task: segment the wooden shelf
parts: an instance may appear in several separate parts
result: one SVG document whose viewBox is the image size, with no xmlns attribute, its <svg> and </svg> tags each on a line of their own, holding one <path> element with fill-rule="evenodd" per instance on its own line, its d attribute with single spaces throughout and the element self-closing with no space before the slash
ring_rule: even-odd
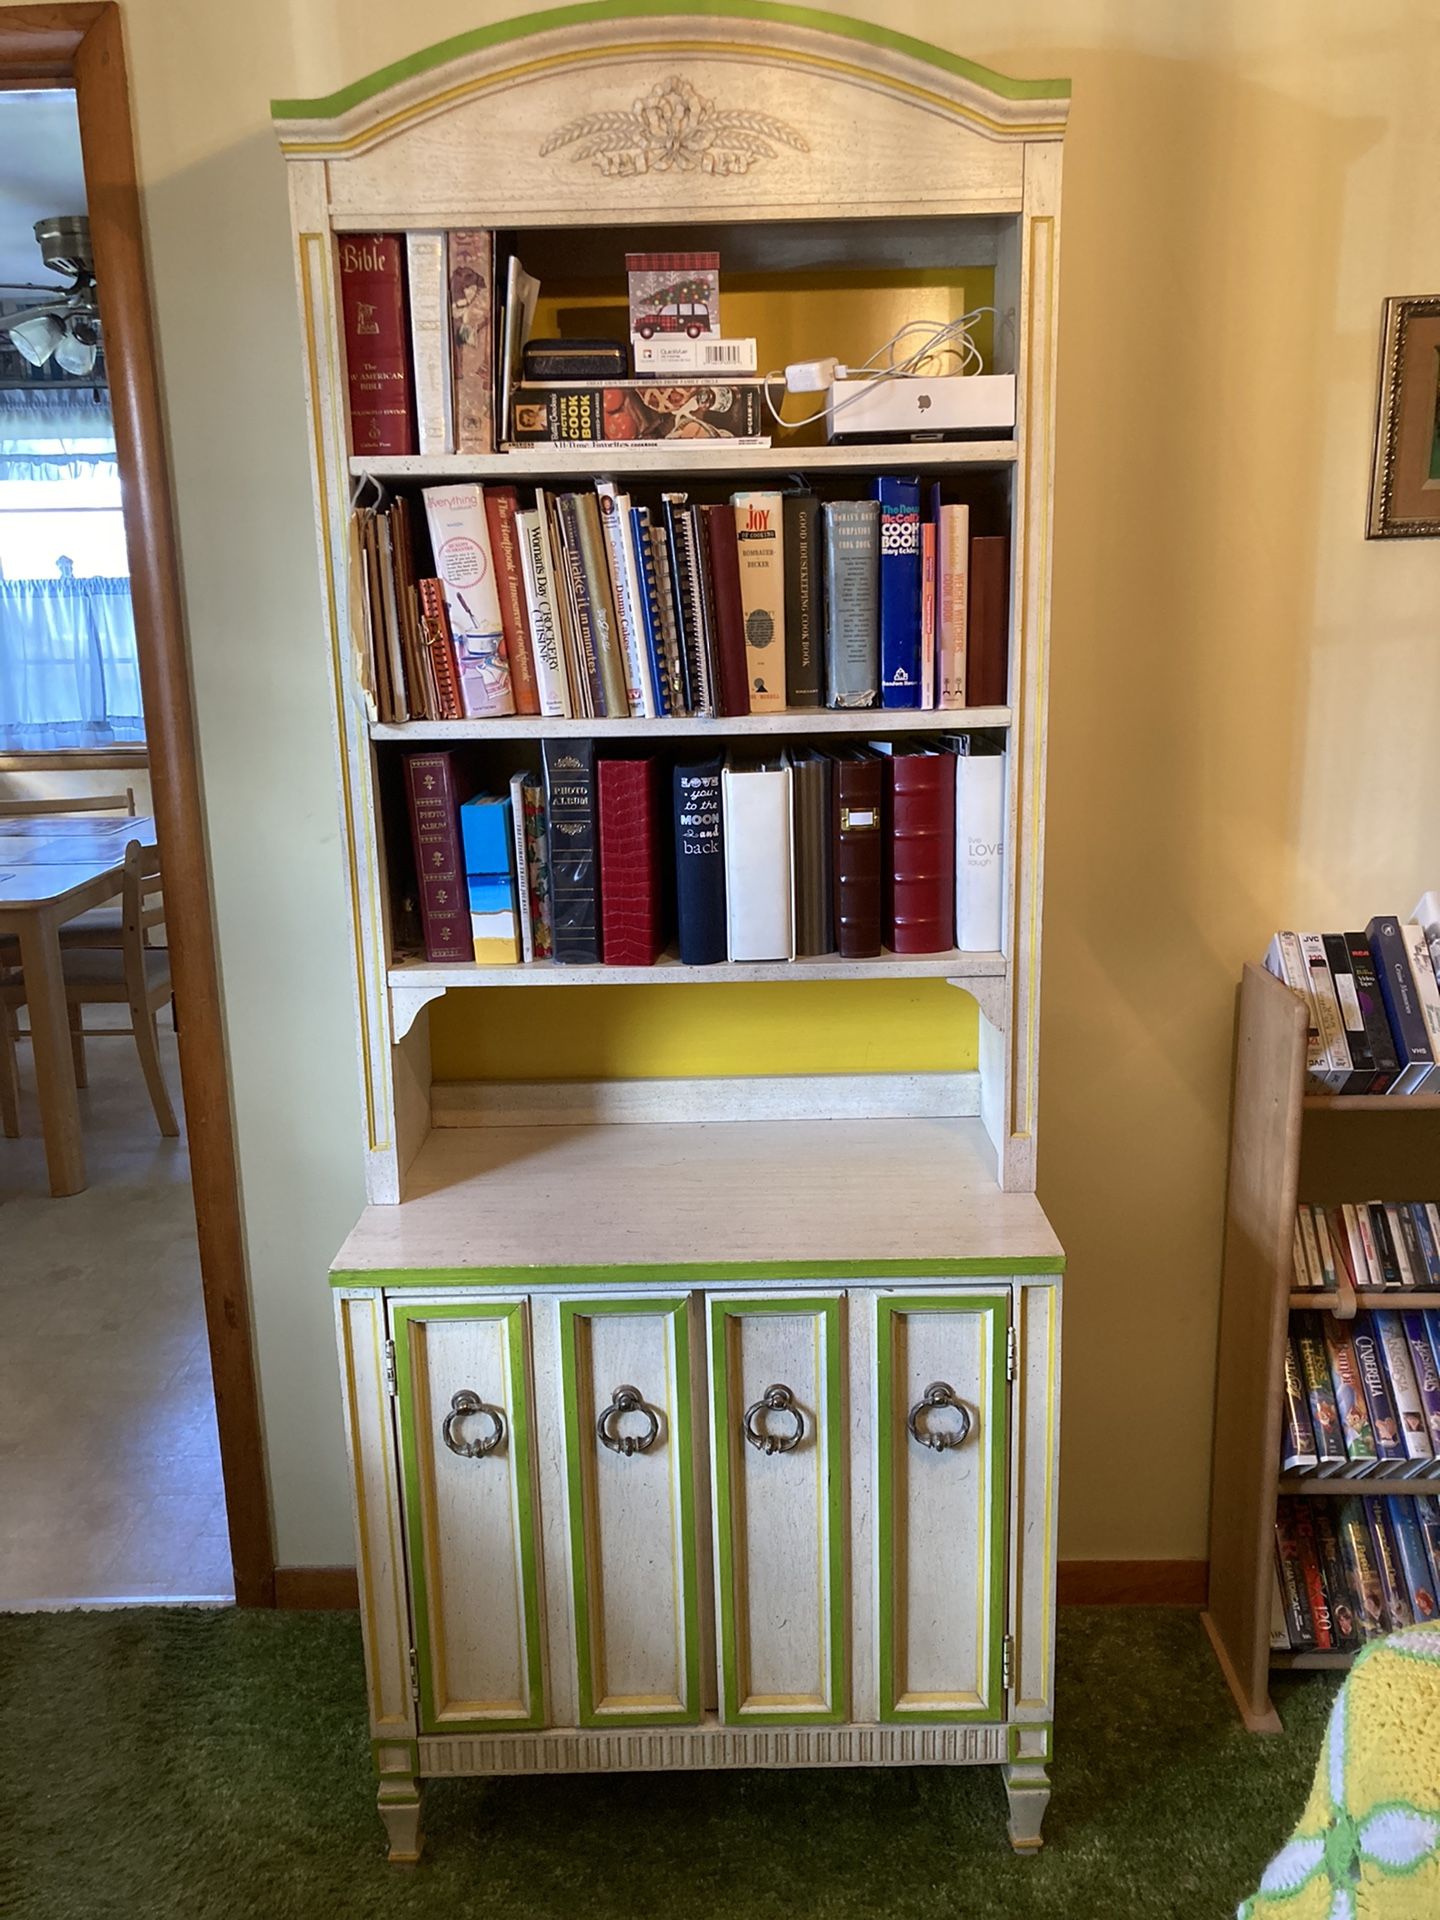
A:
<svg viewBox="0 0 1440 1920">
<path fill-rule="evenodd" d="M 1232 1119 L 1212 1478 L 1209 1633 L 1245 1724 L 1252 1730 L 1280 1730 L 1268 1691 L 1269 1672 L 1276 1667 L 1348 1666 L 1349 1654 L 1273 1654 L 1269 1647 L 1277 1495 L 1332 1499 L 1350 1496 L 1410 1496 L 1440 1493 L 1440 1478 L 1389 1471 L 1372 1477 L 1281 1475 L 1279 1461 L 1289 1309 L 1335 1311 L 1343 1318 L 1368 1312 L 1440 1307 L 1440 1293 L 1415 1289 L 1354 1291 L 1344 1274 L 1335 1292 L 1293 1288 L 1293 1246 L 1306 1121 L 1318 1109 L 1385 1111 L 1440 1106 L 1440 1096 L 1339 1096 L 1306 1091 L 1307 1008 L 1302 997 L 1258 965 L 1248 965 L 1241 982 Z"/>
<path fill-rule="evenodd" d="M 803 1265 L 818 1278 L 862 1264 L 931 1263 L 938 1278 L 967 1261 L 985 1262 L 984 1272 L 1060 1270 L 1060 1247 L 1034 1195 L 997 1188 L 994 1150 L 976 1119 L 827 1120 L 454 1128 L 431 1131 L 410 1170 L 403 1203 L 368 1207 L 334 1261 L 337 1274 L 405 1270 L 422 1283 L 429 1268 L 451 1279 L 517 1269 L 608 1268 L 643 1261 L 651 1268 L 704 1266 L 708 1273 L 750 1262 Z"/>
<path fill-rule="evenodd" d="M 1423 1475 L 1406 1477 L 1397 1476 L 1348 1478 L 1337 1474 L 1332 1476 L 1284 1476 L 1277 1482 L 1279 1494 L 1303 1496 L 1339 1496 L 1347 1494 L 1386 1495 L 1404 1495 L 1440 1491 L 1440 1483 L 1435 1478 Z"/>
<path fill-rule="evenodd" d="M 528 715 L 443 721 L 414 721 L 401 724 L 371 723 L 370 736 L 377 741 L 544 739 L 548 738 L 695 739 L 818 735 L 867 737 L 905 732 L 946 732 L 1009 727 L 1012 716 L 1009 706 L 961 709 L 836 711 L 825 709 L 801 709 L 726 718 L 558 718 Z"/>
<path fill-rule="evenodd" d="M 1355 1657 L 1353 1652 L 1330 1651 L 1298 1652 L 1272 1651 L 1269 1664 L 1276 1670 L 1332 1669 L 1337 1670 L 1349 1669 Z"/>
<path fill-rule="evenodd" d="M 1308 1111 L 1324 1110 L 1354 1112 L 1440 1111 L 1440 1093 L 1421 1093 L 1407 1095 L 1343 1095 L 1308 1093 L 1303 1096 L 1302 1107 Z"/>
<path fill-rule="evenodd" d="M 567 448 L 540 447 L 487 455 L 438 454 L 349 459 L 350 475 L 384 481 L 411 479 L 485 480 L 584 479 L 598 475 L 640 475 L 829 472 L 869 472 L 878 469 L 934 473 L 956 467 L 999 469 L 1014 465 L 1018 455 L 1014 439 L 864 445 L 786 445 L 763 448 L 726 445 L 722 442 L 684 443 L 674 448 L 629 448 L 622 442 Z"/>
<path fill-rule="evenodd" d="M 1381 1293 L 1373 1290 L 1355 1292 L 1354 1301 L 1358 1309 L 1372 1311 L 1432 1308 L 1440 1309 L 1440 1292 L 1401 1289 Z M 1342 1304 L 1339 1295 L 1332 1292 L 1292 1291 L 1289 1296 L 1290 1309 L 1313 1309 L 1323 1311 L 1334 1311 Z"/>
<path fill-rule="evenodd" d="M 769 962 L 729 962 L 706 966 L 685 965 L 673 954 L 666 954 L 653 966 L 609 966 L 602 964 L 560 964 L 544 961 L 495 966 L 462 963 L 437 964 L 419 960 L 403 960 L 389 967 L 387 981 L 392 988 L 512 987 L 523 986 L 598 986 L 640 984 L 685 984 L 790 983 L 826 980 L 937 977 L 956 980 L 1004 978 L 1006 958 L 998 952 L 972 953 L 953 951 L 934 955 L 902 956 L 887 953 L 874 960 L 849 960 L 833 955 Z"/>
</svg>

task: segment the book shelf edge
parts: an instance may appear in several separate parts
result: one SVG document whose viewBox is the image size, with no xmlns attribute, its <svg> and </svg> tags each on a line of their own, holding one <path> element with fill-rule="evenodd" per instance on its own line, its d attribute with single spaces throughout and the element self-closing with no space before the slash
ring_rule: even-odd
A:
<svg viewBox="0 0 1440 1920">
<path fill-rule="evenodd" d="M 1343 1095 L 1307 1093 L 1302 1098 L 1303 1111 L 1375 1112 L 1440 1111 L 1440 1093 L 1427 1093 L 1422 1091 L 1415 1094 Z"/>
<path fill-rule="evenodd" d="M 573 448 L 537 444 L 531 451 L 395 455 L 373 458 L 351 455 L 346 463 L 350 477 L 384 481 L 415 479 L 543 481 L 553 479 L 587 479 L 622 474 L 639 477 L 698 476 L 774 471 L 786 475 L 807 470 L 863 473 L 869 467 L 937 472 L 949 468 L 1002 469 L 1016 465 L 1019 452 L 1014 438 L 939 442 L 809 444 L 751 447 L 706 443 L 694 452 L 656 448 L 628 448 L 625 442 L 579 443 Z"/>
<path fill-rule="evenodd" d="M 491 966 L 462 962 L 447 964 L 414 961 L 393 963 L 386 974 L 389 990 L 432 994 L 452 988 L 562 986 L 793 984 L 839 979 L 949 979 L 964 987 L 971 981 L 1005 978 L 1006 958 L 1000 953 L 967 953 L 954 950 L 938 955 L 893 955 L 871 960 L 846 960 L 834 955 L 757 962 L 720 962 L 703 966 L 688 966 L 672 956 L 664 956 L 652 966 L 609 966 L 602 962 L 577 964 L 537 961 Z"/>
<path fill-rule="evenodd" d="M 1379 1311 L 1417 1309 L 1440 1309 L 1440 1291 L 1424 1290 L 1393 1290 L 1380 1293 L 1371 1289 L 1354 1291 L 1356 1309 L 1363 1311 Z M 1314 1293 L 1292 1290 L 1289 1295 L 1290 1311 L 1312 1310 L 1336 1312 L 1340 1304 L 1340 1296 L 1331 1292 Z M 1340 1318 L 1350 1317 L 1342 1313 Z"/>
<path fill-rule="evenodd" d="M 736 737 L 771 737 L 791 734 L 841 737 L 902 732 L 938 732 L 1010 728 L 1014 717 L 1009 706 L 971 708 L 838 710 L 797 708 L 768 713 L 726 717 L 674 716 L 652 719 L 636 716 L 575 718 L 523 715 L 441 721 L 369 722 L 371 740 L 402 743 L 424 740 L 474 741 L 561 738 L 642 739 L 699 741 Z"/>
<path fill-rule="evenodd" d="M 1409 1497 L 1417 1494 L 1440 1493 L 1440 1479 L 1420 1474 L 1409 1476 L 1400 1475 L 1348 1477 L 1337 1473 L 1333 1475 L 1282 1475 L 1277 1483 L 1277 1497 L 1343 1497 L 1349 1495 L 1383 1497 Z"/>
<path fill-rule="evenodd" d="M 1269 1664 L 1274 1671 L 1345 1670 L 1352 1666 L 1359 1649 L 1353 1651 L 1319 1650 L 1300 1652 L 1272 1649 Z"/>
</svg>

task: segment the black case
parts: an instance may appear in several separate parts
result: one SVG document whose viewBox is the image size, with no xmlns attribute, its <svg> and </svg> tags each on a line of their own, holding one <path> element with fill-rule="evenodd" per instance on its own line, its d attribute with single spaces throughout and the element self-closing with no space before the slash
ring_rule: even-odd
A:
<svg viewBox="0 0 1440 1920">
<path fill-rule="evenodd" d="M 522 351 L 522 374 L 527 382 L 575 381 L 627 377 L 629 369 L 628 349 L 623 343 L 607 340 L 538 339 L 527 342 Z"/>
</svg>

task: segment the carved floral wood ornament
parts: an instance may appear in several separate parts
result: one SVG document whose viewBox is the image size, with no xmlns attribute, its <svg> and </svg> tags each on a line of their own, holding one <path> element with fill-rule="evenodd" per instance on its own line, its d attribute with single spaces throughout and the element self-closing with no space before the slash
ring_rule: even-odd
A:
<svg viewBox="0 0 1440 1920">
<path fill-rule="evenodd" d="M 792 126 L 769 114 L 718 107 L 684 78 L 673 76 L 636 101 L 632 109 L 597 112 L 572 120 L 551 133 L 539 150 L 543 157 L 566 147 L 576 147 L 572 160 L 589 161 L 605 176 L 632 176 L 650 172 L 697 171 L 712 174 L 744 174 L 759 160 L 775 158 L 777 145 L 808 153 L 808 143 Z"/>
</svg>

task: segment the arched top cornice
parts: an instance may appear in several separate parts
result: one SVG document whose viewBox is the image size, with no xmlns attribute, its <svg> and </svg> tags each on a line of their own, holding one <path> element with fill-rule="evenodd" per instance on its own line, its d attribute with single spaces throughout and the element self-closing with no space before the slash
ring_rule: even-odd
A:
<svg viewBox="0 0 1440 1920">
<path fill-rule="evenodd" d="M 807 7 L 752 0 L 589 0 L 495 23 L 442 41 L 318 99 L 273 100 L 272 115 L 286 153 L 338 159 L 365 151 L 435 114 L 490 92 L 614 62 L 628 51 L 676 56 L 719 53 L 892 94 L 901 102 L 943 114 L 995 142 L 1060 138 L 1071 94 L 1068 81 L 1014 79 L 892 29 Z"/>
</svg>

